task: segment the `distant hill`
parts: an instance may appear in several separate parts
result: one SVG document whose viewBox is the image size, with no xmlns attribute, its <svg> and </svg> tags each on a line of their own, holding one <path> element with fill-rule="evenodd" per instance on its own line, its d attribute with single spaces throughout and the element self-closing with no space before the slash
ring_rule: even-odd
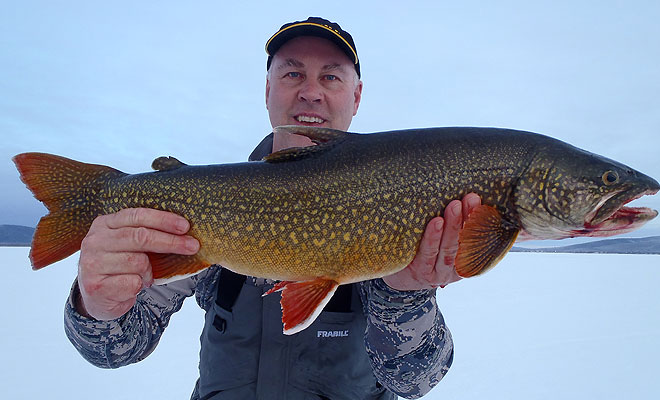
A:
<svg viewBox="0 0 660 400">
<path fill-rule="evenodd" d="M 660 236 L 653 236 L 642 238 L 620 238 L 600 240 L 591 242 L 560 247 L 542 248 L 525 248 L 515 247 L 510 251 L 517 252 L 533 252 L 556 253 L 606 253 L 629 254 L 660 254 Z"/>
<path fill-rule="evenodd" d="M 15 225 L 0 225 L 0 246 L 30 246 L 33 234 L 34 234 L 35 228 L 25 226 Z"/>
</svg>

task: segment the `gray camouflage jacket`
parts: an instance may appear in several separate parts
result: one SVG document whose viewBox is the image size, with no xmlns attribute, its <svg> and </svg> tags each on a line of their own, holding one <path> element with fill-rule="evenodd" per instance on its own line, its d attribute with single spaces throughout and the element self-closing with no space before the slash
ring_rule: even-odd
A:
<svg viewBox="0 0 660 400">
<path fill-rule="evenodd" d="M 418 398 L 430 391 L 444 376 L 453 361 L 453 340 L 436 305 L 435 290 L 400 292 L 390 288 L 380 279 L 361 282 L 360 295 L 367 321 L 365 343 L 375 376 L 387 388 L 405 398 Z M 65 331 L 70 341 L 83 357 L 95 366 L 103 368 L 116 368 L 140 361 L 148 356 L 154 350 L 172 315 L 181 308 L 184 300 L 194 294 L 200 307 L 208 311 L 212 304 L 220 268 L 212 267 L 197 275 L 161 286 L 154 286 L 141 292 L 134 307 L 120 318 L 110 321 L 96 321 L 80 315 L 74 308 L 73 300 L 77 286 L 75 282 L 65 308 Z"/>
<path fill-rule="evenodd" d="M 419 398 L 432 389 L 446 374 L 453 360 L 453 341 L 436 304 L 435 290 L 426 290 L 401 292 L 390 288 L 380 279 L 360 282 L 360 298 L 366 319 L 365 346 L 371 362 L 373 372 L 378 381 L 389 390 L 405 398 Z M 130 311 L 118 319 L 109 321 L 98 321 L 84 317 L 75 310 L 73 302 L 78 288 L 75 282 L 65 308 L 65 331 L 70 341 L 83 357 L 94 365 L 103 368 L 116 368 L 140 361 L 148 356 L 155 348 L 172 315 L 181 308 L 185 299 L 193 295 L 201 308 L 208 312 L 214 300 L 220 268 L 214 266 L 201 273 L 185 279 L 145 289 L 139 293 L 136 303 Z M 256 285 L 265 284 L 260 280 L 253 279 L 248 281 Z M 272 143 L 264 145 L 272 149 Z M 268 138 L 255 151 L 262 147 Z"/>
</svg>

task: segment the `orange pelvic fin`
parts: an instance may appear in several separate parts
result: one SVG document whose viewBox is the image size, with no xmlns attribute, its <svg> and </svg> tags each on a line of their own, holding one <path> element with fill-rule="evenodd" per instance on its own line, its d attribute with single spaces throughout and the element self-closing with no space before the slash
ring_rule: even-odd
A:
<svg viewBox="0 0 660 400">
<path fill-rule="evenodd" d="M 504 219 L 502 215 L 496 208 L 486 205 L 481 205 L 470 213 L 467 220 L 459 234 L 459 246 L 455 262 L 456 270 L 461 277 L 472 277 L 483 273 L 492 268 L 503 258 L 513 245 L 520 230 L 517 226 Z"/>
<path fill-rule="evenodd" d="M 176 280 L 182 279 L 188 276 L 193 275 L 209 267 L 211 264 L 201 259 L 197 255 L 190 256 L 174 254 L 170 254 L 148 253 L 149 260 L 151 264 L 154 281 L 155 285 L 161 285 Z"/>
<path fill-rule="evenodd" d="M 284 334 L 291 335 L 299 332 L 311 325 L 321 312 L 325 306 L 330 300 L 339 285 L 336 281 L 325 278 L 318 278 L 314 280 L 301 282 L 280 282 L 272 289 L 267 294 L 277 291 L 282 291 L 281 303 L 282 313 L 282 320 L 284 327 Z"/>
<path fill-rule="evenodd" d="M 272 288 L 262 295 L 262 297 L 273 293 L 276 292 L 282 291 L 288 284 L 294 283 L 294 281 L 280 281 L 275 284 Z"/>
<path fill-rule="evenodd" d="M 127 174 L 106 166 L 82 163 L 59 156 L 42 153 L 24 153 L 15 156 L 13 160 L 20 174 L 21 179 L 38 200 L 47 207 L 49 214 L 41 218 L 37 226 L 32 242 L 30 254 L 33 269 L 39 269 L 69 256 L 78 250 L 94 219 L 102 213 L 102 205 L 98 195 L 107 181 Z"/>
</svg>

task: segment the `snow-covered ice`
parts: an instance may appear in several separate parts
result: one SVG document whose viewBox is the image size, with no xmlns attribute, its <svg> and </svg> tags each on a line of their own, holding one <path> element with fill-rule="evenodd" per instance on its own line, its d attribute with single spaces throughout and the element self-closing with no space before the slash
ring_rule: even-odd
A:
<svg viewBox="0 0 660 400">
<path fill-rule="evenodd" d="M 456 346 L 454 364 L 445 379 L 424 399 L 655 399 L 660 397 L 660 286 L 660 256 L 512 253 L 485 276 L 462 281 L 438 291 L 438 301 L 453 335 Z M 104 370 L 91 366 L 79 356 L 64 335 L 62 319 L 64 303 L 76 274 L 77 255 L 36 272 L 29 269 L 28 248 L 0 248 L 5 271 L 5 314 L 0 329 L 0 379 L 5 399 L 57 398 L 132 399 L 139 398 L 188 399 L 197 375 L 198 351 L 203 314 L 192 297 L 173 318 L 156 351 L 141 363 L 114 370 Z"/>
</svg>

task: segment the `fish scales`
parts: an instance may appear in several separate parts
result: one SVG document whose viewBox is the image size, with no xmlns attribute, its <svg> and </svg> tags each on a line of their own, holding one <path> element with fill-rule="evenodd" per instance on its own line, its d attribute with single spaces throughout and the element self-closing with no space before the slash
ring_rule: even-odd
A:
<svg viewBox="0 0 660 400">
<path fill-rule="evenodd" d="M 479 194 L 483 204 L 472 211 L 461 230 L 455 265 L 459 276 L 468 277 L 484 273 L 501 259 L 517 239 L 556 239 L 579 236 L 609 236 L 630 231 L 658 215 L 653 209 L 623 207 L 629 200 L 659 191 L 658 182 L 626 166 L 549 137 L 528 132 L 491 128 L 435 128 L 361 134 L 306 127 L 277 127 L 276 131 L 306 135 L 318 146 L 282 150 L 266 157 L 266 161 L 206 166 L 188 166 L 172 158 L 162 157 L 154 161 L 155 172 L 129 175 L 108 167 L 81 163 L 51 155 L 27 152 L 14 158 L 23 180 L 51 212 L 39 222 L 31 250 L 33 268 L 40 268 L 77 251 L 94 217 L 132 207 L 146 207 L 174 212 L 185 217 L 192 224 L 189 233 L 200 241 L 200 251 L 194 256 L 149 254 L 157 284 L 196 273 L 215 263 L 239 273 L 283 281 L 272 290 L 282 290 L 284 333 L 295 333 L 309 325 L 334 293 L 337 285 L 386 276 L 405 268 L 415 256 L 426 225 L 433 217 L 442 215 L 449 202 L 472 192 Z"/>
<path fill-rule="evenodd" d="M 373 135 L 350 135 L 339 145 L 325 150 L 321 155 L 284 163 L 256 162 L 207 167 L 186 166 L 169 171 L 126 176 L 108 183 L 109 202 L 106 212 L 115 212 L 122 208 L 147 206 L 178 213 L 192 222 L 191 235 L 200 238 L 213 238 L 202 245 L 200 256 L 209 261 L 230 267 L 241 273 L 288 280 L 310 279 L 320 272 L 343 283 L 367 279 L 400 269 L 411 261 L 425 227 L 430 219 L 441 214 L 450 201 L 472 191 L 480 193 L 486 202 L 500 204 L 510 195 L 511 184 L 529 162 L 532 144 L 521 146 L 521 139 L 503 141 L 495 136 L 471 137 L 463 133 L 430 135 L 423 130 Z M 149 206 L 140 199 L 156 199 Z M 466 162 L 480 167 L 465 168 Z"/>
</svg>

